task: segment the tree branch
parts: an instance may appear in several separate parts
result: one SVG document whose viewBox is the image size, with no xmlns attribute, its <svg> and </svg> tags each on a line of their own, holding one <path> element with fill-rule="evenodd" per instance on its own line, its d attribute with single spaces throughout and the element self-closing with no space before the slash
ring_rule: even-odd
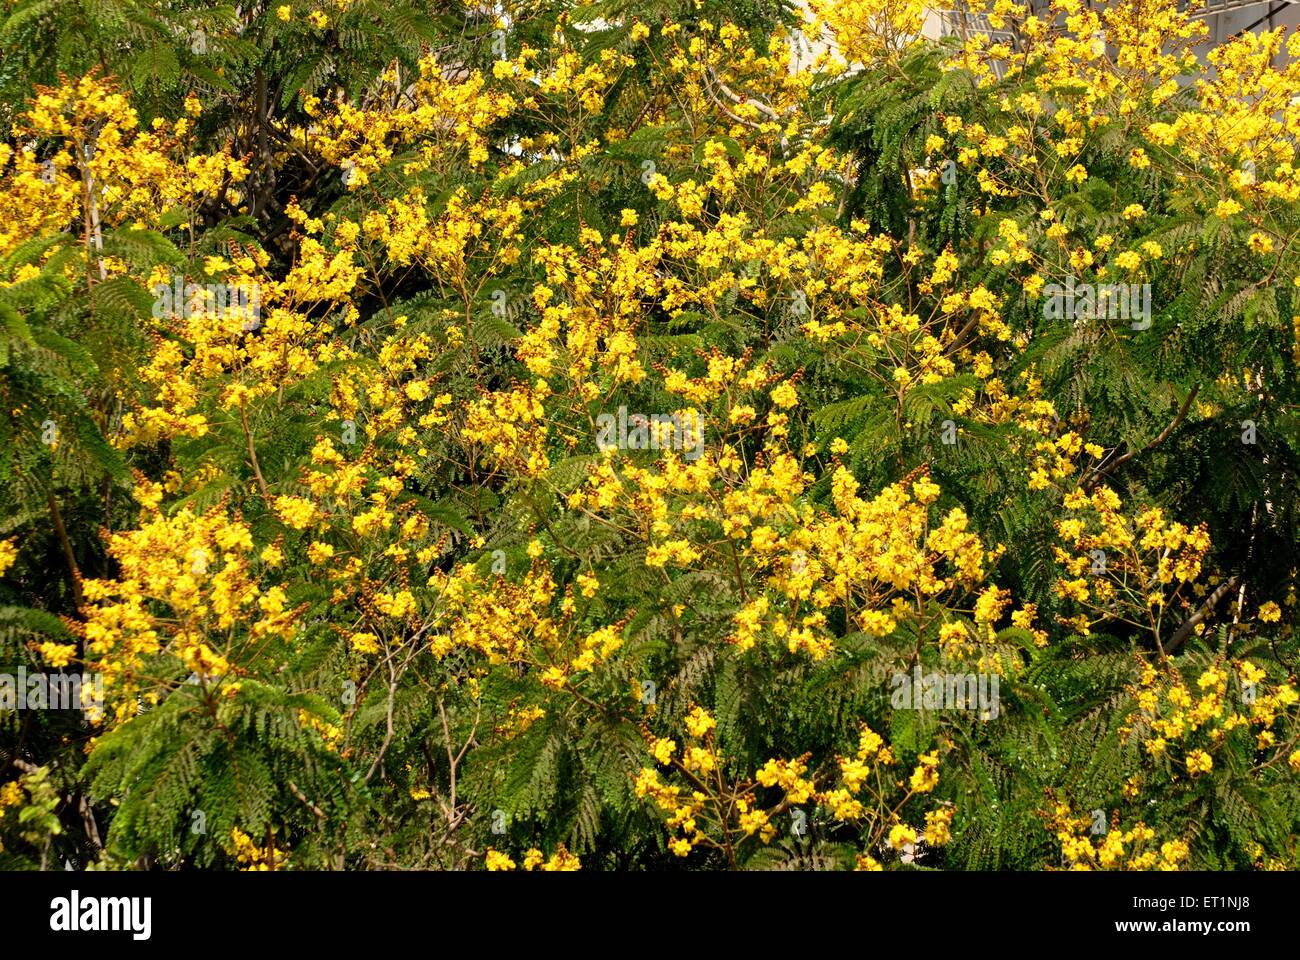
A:
<svg viewBox="0 0 1300 960">
<path fill-rule="evenodd" d="M 1166 649 L 1166 654 L 1173 654 L 1191 635 L 1197 625 L 1204 621 L 1226 594 L 1236 585 L 1236 579 L 1235 575 L 1215 589 L 1198 610 L 1181 625 L 1171 638 Z"/>
<path fill-rule="evenodd" d="M 1085 483 L 1085 489 L 1092 490 L 1103 476 L 1108 475 L 1124 463 L 1143 453 L 1145 453 L 1164 442 L 1185 419 L 1192 403 L 1199 392 L 1200 384 L 1196 384 L 1192 389 L 1175 417 L 1154 440 L 1139 450 L 1131 450 L 1107 465 L 1099 465 Z"/>
</svg>

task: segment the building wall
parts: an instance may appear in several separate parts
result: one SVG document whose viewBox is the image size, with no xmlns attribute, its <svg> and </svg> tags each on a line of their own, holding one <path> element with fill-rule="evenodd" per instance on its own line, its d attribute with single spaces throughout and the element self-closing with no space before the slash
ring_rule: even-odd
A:
<svg viewBox="0 0 1300 960">
<path fill-rule="evenodd" d="M 1271 2 L 1242 3 L 1238 0 L 1191 0 L 1198 8 L 1216 11 L 1208 14 L 1205 18 L 1210 30 L 1207 42 L 1197 47 L 1197 53 L 1203 56 L 1209 49 L 1221 44 L 1243 30 L 1250 28 L 1258 32 L 1283 26 L 1293 30 L 1300 25 L 1300 2 Z M 834 48 L 834 44 L 821 39 L 810 43 L 806 38 L 800 46 L 797 66 L 807 65 L 824 50 Z M 940 9 L 928 13 L 921 35 L 934 38 L 943 35 L 945 28 L 945 19 Z M 807 10 L 805 0 L 799 0 L 799 5 Z"/>
<path fill-rule="evenodd" d="M 1221 44 L 1243 30 L 1250 28 L 1257 32 L 1281 26 L 1293 28 L 1300 24 L 1300 2 L 1266 2 L 1242 3 L 1238 0 L 1192 0 L 1194 7 L 1208 11 L 1205 18 L 1210 30 L 1207 42 L 1199 47 L 1197 52 L 1202 54 L 1214 46 Z M 933 37 L 942 35 L 944 28 L 944 18 L 938 10 L 928 16 L 922 35 Z M 1090 6 L 1099 7 L 1105 4 L 1093 2 Z M 1271 21 L 1268 17 L 1273 10 Z"/>
</svg>

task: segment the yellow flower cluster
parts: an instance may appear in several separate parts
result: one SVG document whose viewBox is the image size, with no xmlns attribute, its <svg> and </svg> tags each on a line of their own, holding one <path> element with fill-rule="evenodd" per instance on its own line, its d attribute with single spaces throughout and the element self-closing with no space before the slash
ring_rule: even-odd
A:
<svg viewBox="0 0 1300 960">
<path fill-rule="evenodd" d="M 1167 637 L 1170 615 L 1180 624 L 1191 611 L 1190 597 L 1197 592 L 1203 564 L 1211 543 L 1205 526 L 1192 528 L 1168 519 L 1160 507 L 1141 509 L 1131 516 L 1124 514 L 1119 496 L 1107 486 L 1100 486 L 1089 495 L 1082 489 L 1073 490 L 1062 500 L 1067 516 L 1058 522 L 1057 529 L 1063 545 L 1054 548 L 1055 557 L 1065 573 L 1056 583 L 1057 595 L 1083 609 L 1064 621 L 1085 637 L 1098 622 L 1124 622 L 1148 633 L 1158 642 Z"/>
<path fill-rule="evenodd" d="M 117 580 L 86 580 L 83 585 L 87 606 L 83 630 L 88 662 L 104 675 L 106 699 L 114 705 L 115 724 L 136 715 L 136 696 L 147 690 L 156 698 L 151 667 L 157 658 L 172 658 L 204 684 L 223 685 L 227 696 L 237 689 L 229 684 L 238 671 L 228 660 L 237 626 L 244 627 L 251 638 L 291 640 L 295 632 L 295 611 L 286 608 L 282 589 L 264 586 L 252 556 L 253 544 L 249 527 L 218 509 L 198 517 L 187 508 L 170 517 L 155 514 L 138 529 L 111 535 L 107 548 L 120 569 Z"/>
<path fill-rule="evenodd" d="M 543 852 L 535 848 L 529 849 L 523 858 L 522 869 L 526 871 L 540 870 L 544 872 L 574 872 L 581 869 L 580 859 L 571 853 L 561 844 L 550 858 L 546 858 Z M 491 872 L 512 871 L 519 865 L 507 854 L 489 847 L 485 855 L 485 869 Z"/>
<path fill-rule="evenodd" d="M 1061 844 L 1062 856 L 1068 869 L 1079 871 L 1101 870 L 1126 871 L 1175 871 L 1187 868 L 1190 852 L 1189 844 L 1183 839 L 1170 840 L 1155 846 L 1156 832 L 1142 822 L 1137 822 L 1127 831 L 1111 823 L 1097 840 L 1089 833 L 1095 833 L 1096 825 L 1091 817 L 1074 817 L 1067 803 L 1057 802 L 1043 816 Z"/>
<path fill-rule="evenodd" d="M 231 833 L 233 852 L 243 871 L 271 871 L 285 868 L 289 861 L 288 853 L 276 847 L 273 838 L 269 838 L 265 846 L 258 846 L 249 835 L 236 826 Z"/>
<path fill-rule="evenodd" d="M 837 822 L 852 825 L 859 831 L 864 850 L 874 850 L 887 835 L 891 847 L 910 858 L 921 843 L 936 848 L 949 843 L 955 808 L 945 804 L 925 813 L 925 825 L 919 833 L 902 819 L 904 808 L 916 797 L 933 791 L 939 782 L 940 749 L 921 755 L 908 783 L 894 780 L 888 769 L 897 763 L 892 749 L 866 725 L 862 726 L 856 755 L 840 758 L 838 783 L 820 791 L 808 770 L 808 758 L 770 759 L 748 779 L 727 779 L 713 734 L 717 721 L 698 705 L 685 716 L 684 724 L 691 742 L 679 753 L 675 741 L 645 734 L 653 758 L 683 782 L 665 782 L 659 770 L 644 766 L 635 780 L 636 796 L 649 799 L 665 817 L 669 850 L 684 858 L 698 847 L 718 851 L 734 864 L 738 848 L 753 836 L 768 845 L 778 836 L 777 815 L 790 812 L 797 836 L 808 830 L 806 804 L 827 809 Z M 770 806 L 758 803 L 758 790 L 779 791 L 780 800 Z"/>
<path fill-rule="evenodd" d="M 1126 722 L 1125 735 L 1140 739 L 1144 752 L 1153 762 L 1174 761 L 1176 752 L 1184 756 L 1174 764 L 1175 776 L 1180 766 L 1191 778 L 1212 771 L 1214 754 L 1234 730 L 1240 729 L 1250 737 L 1251 746 L 1265 764 L 1281 764 L 1295 747 L 1296 735 L 1290 733 L 1300 716 L 1300 694 L 1289 682 L 1269 683 L 1266 671 L 1250 660 L 1233 662 L 1216 662 L 1198 675 L 1194 688 L 1177 673 L 1144 663 L 1140 680 L 1135 689 L 1136 709 Z"/>
</svg>

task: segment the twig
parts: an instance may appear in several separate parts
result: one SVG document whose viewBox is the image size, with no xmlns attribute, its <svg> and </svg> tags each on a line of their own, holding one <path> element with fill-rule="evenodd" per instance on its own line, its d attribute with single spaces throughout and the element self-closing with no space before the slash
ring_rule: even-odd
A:
<svg viewBox="0 0 1300 960">
<path fill-rule="evenodd" d="M 269 491 L 258 461 L 252 435 L 248 421 L 246 408 L 241 405 L 240 410 L 241 424 L 245 435 L 252 468 L 263 499 L 269 499 Z"/>
<path fill-rule="evenodd" d="M 79 611 L 83 604 L 82 579 L 72 546 L 68 536 L 57 500 L 51 490 L 47 494 L 47 502 L 54 522 L 56 533 L 69 568 L 71 576 L 73 598 L 76 607 Z"/>
<path fill-rule="evenodd" d="M 318 819 L 324 820 L 328 817 L 321 808 L 309 800 L 302 790 L 291 779 L 285 782 L 290 790 Z"/>
</svg>

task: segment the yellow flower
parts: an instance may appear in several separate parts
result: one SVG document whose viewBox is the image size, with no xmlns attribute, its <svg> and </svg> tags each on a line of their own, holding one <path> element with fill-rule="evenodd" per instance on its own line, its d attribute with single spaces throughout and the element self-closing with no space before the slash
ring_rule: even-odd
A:
<svg viewBox="0 0 1300 960">
<path fill-rule="evenodd" d="M 655 741 L 652 750 L 652 754 L 658 763 L 663 764 L 668 764 L 676 748 L 676 743 L 670 739 L 666 738 L 660 738 Z"/>
<path fill-rule="evenodd" d="M 910 779 L 909 785 L 912 791 L 919 793 L 931 792 L 938 783 L 939 778 L 937 769 L 938 761 L 938 753 L 936 751 L 919 757 L 919 764 L 915 769 Z"/>
<path fill-rule="evenodd" d="M 752 810 L 748 809 L 748 803 L 742 799 L 737 805 L 741 812 L 740 825 L 747 836 L 760 830 L 767 825 L 769 819 L 766 812 L 756 809 Z"/>
<path fill-rule="evenodd" d="M 516 867 L 516 863 L 507 855 L 494 849 L 489 848 L 486 854 L 485 863 L 487 871 L 513 871 Z"/>
<path fill-rule="evenodd" d="M 286 524 L 298 530 L 306 529 L 316 519 L 316 507 L 311 501 L 299 497 L 289 496 L 278 496 L 274 502 L 275 511 Z"/>
<path fill-rule="evenodd" d="M 951 833 L 950 828 L 955 812 L 954 807 L 948 806 L 936 811 L 927 812 L 925 816 L 926 820 L 925 839 L 927 843 L 933 846 L 943 846 L 951 840 Z"/>
<path fill-rule="evenodd" d="M 910 826 L 900 823 L 891 828 L 888 837 L 889 844 L 897 850 L 901 850 L 907 846 L 916 844 L 918 837 L 917 832 Z"/>
<path fill-rule="evenodd" d="M 1131 271 L 1137 269 L 1141 264 L 1141 255 L 1134 251 L 1128 251 L 1118 254 L 1113 261 L 1116 266 L 1121 269 Z"/>
<path fill-rule="evenodd" d="M 11 568 L 17 557 L 18 552 L 15 546 L 15 538 L 11 538 L 0 542 L 0 576 L 2 576 Z"/>
<path fill-rule="evenodd" d="M 990 586 L 978 598 L 975 605 L 974 616 L 977 623 L 992 624 L 1000 618 L 1002 610 L 1009 601 L 1006 592 L 994 586 Z"/>
<path fill-rule="evenodd" d="M 49 666 L 57 668 L 65 667 L 71 663 L 76 654 L 76 647 L 72 644 L 60 644 L 52 642 L 45 642 L 40 644 L 38 648 L 42 658 Z"/>
<path fill-rule="evenodd" d="M 1239 676 L 1242 684 L 1247 686 L 1259 683 L 1267 677 L 1266 672 L 1255 664 L 1249 661 L 1243 661 L 1238 666 Z"/>
<path fill-rule="evenodd" d="M 319 565 L 325 563 L 333 557 L 335 551 L 333 546 L 319 541 L 315 541 L 308 546 L 307 554 L 308 560 L 315 565 Z"/>
<path fill-rule="evenodd" d="M 1201 773 L 1209 772 L 1212 768 L 1212 760 L 1209 754 L 1202 750 L 1194 750 L 1189 753 L 1187 757 L 1187 767 L 1190 775 L 1195 776 Z"/>
<path fill-rule="evenodd" d="M 912 493 L 917 502 L 923 504 L 930 504 L 937 500 L 941 492 L 941 488 L 927 477 L 923 477 L 912 483 Z"/>
<path fill-rule="evenodd" d="M 571 853 L 561 844 L 554 855 L 542 865 L 542 871 L 547 872 L 574 872 L 579 870 L 581 866 L 579 858 Z"/>
<path fill-rule="evenodd" d="M 351 635 L 350 641 L 353 649 L 358 652 L 364 654 L 377 654 L 380 650 L 379 639 L 375 634 L 366 632 L 358 632 Z"/>
<path fill-rule="evenodd" d="M 776 406 L 780 408 L 791 408 L 798 404 L 798 395 L 793 385 L 786 380 L 772 390 L 770 394 L 771 398 Z"/>
<path fill-rule="evenodd" d="M 697 739 L 703 738 L 708 732 L 716 727 L 716 722 L 712 716 L 701 707 L 695 706 L 685 719 L 687 729 L 691 736 Z"/>
</svg>

